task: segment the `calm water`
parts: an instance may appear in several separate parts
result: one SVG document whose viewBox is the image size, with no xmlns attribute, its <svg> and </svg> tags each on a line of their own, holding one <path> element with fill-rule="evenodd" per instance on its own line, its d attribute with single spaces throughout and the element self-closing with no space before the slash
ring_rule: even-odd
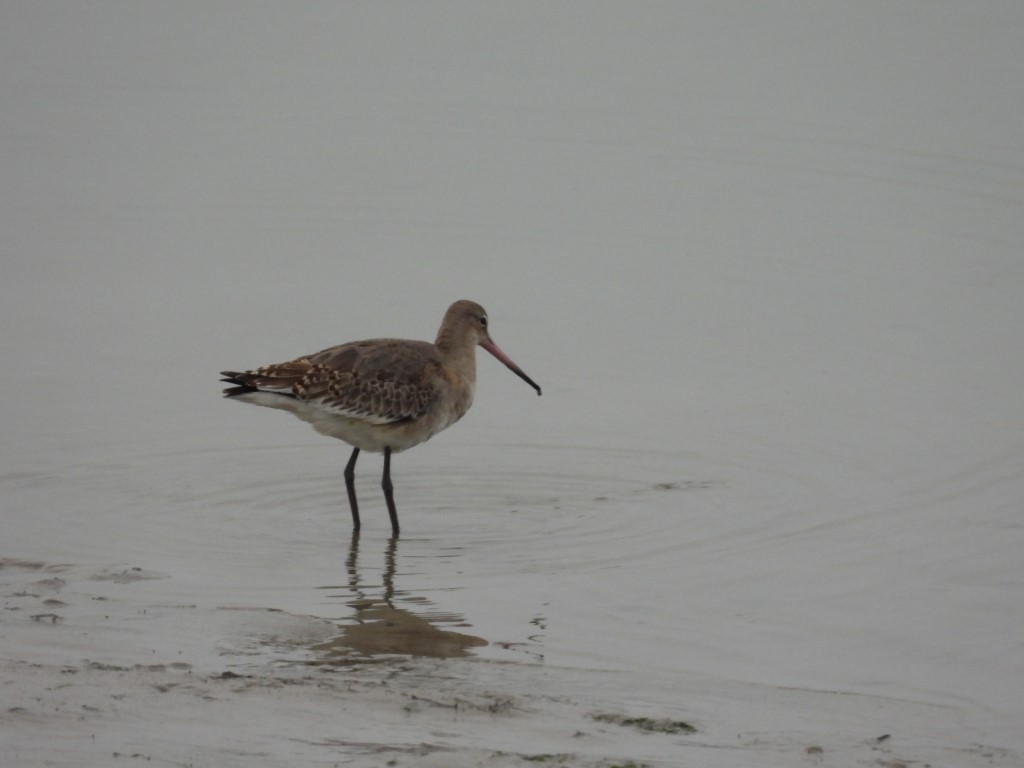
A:
<svg viewBox="0 0 1024 768">
<path fill-rule="evenodd" d="M 0 295 L 5 398 L 0 411 L 4 696 L 9 756 L 102 761 L 134 732 L 135 748 L 174 763 L 246 765 L 245 749 L 204 730 L 214 724 L 259 747 L 266 764 L 374 759 L 427 743 L 421 764 L 517 764 L 510 755 L 559 754 L 567 766 L 628 759 L 649 764 L 791 765 L 827 752 L 841 766 L 900 759 L 942 765 L 1020 765 L 1023 704 L 1024 366 L 1021 362 L 1024 202 L 1024 12 L 1015 4 L 919 4 L 816 8 L 785 2 L 770 6 L 678 4 L 626 14 L 622 6 L 311 6 L 283 10 L 226 4 L 6 6 L 0 11 L 4 249 Z M 349 451 L 286 415 L 220 401 L 216 371 L 284 360 L 344 341 L 383 335 L 432 339 L 445 306 L 464 297 L 488 307 L 495 339 L 545 389 L 543 398 L 482 354 L 476 403 L 463 423 L 393 462 L 403 539 L 390 543 L 376 456 L 359 460 L 364 533 L 353 545 L 341 471 Z M 88 690 L 89 666 L 188 665 L 189 675 L 313 675 L 326 686 L 366 686 L 366 714 L 351 713 L 351 734 L 330 724 L 323 688 L 223 706 L 199 722 L 186 704 L 139 695 L 135 720 L 90 698 L 96 721 L 65 724 L 64 741 L 48 742 L 49 713 L 34 711 L 23 665 L 83 670 L 73 691 Z M 693 722 L 697 735 L 649 734 L 592 719 L 595 711 Z M 406 707 L 372 696 L 379 680 L 395 680 Z"/>
</svg>

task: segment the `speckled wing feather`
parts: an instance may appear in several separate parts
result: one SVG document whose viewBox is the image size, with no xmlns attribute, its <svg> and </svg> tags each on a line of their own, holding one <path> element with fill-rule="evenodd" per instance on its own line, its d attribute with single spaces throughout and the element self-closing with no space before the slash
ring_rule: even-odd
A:
<svg viewBox="0 0 1024 768">
<path fill-rule="evenodd" d="M 326 412 L 375 424 L 385 424 L 415 420 L 427 411 L 439 394 L 435 382 L 442 364 L 433 345 L 422 342 L 390 340 L 371 340 L 340 345 L 284 363 L 266 366 L 242 374 L 226 372 L 230 382 L 246 388 L 288 395 Z"/>
<path fill-rule="evenodd" d="M 264 366 L 254 370 L 244 372 L 222 371 L 223 381 L 237 385 L 233 388 L 224 390 L 226 396 L 236 395 L 257 390 L 289 395 L 294 394 L 292 390 L 295 384 L 301 380 L 308 372 L 310 366 L 307 358 L 301 358 L 286 363 Z"/>
</svg>

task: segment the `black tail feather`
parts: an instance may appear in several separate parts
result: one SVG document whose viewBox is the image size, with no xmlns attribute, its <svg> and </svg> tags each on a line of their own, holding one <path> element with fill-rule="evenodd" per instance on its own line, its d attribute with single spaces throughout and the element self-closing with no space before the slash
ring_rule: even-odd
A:
<svg viewBox="0 0 1024 768">
<path fill-rule="evenodd" d="M 250 374 L 232 371 L 224 371 L 220 373 L 224 378 L 219 380 L 223 382 L 236 385 L 236 386 L 224 389 L 223 394 L 226 398 L 257 391 L 258 388 L 248 383 L 252 378 Z"/>
<path fill-rule="evenodd" d="M 223 390 L 223 397 L 232 397 L 244 394 L 258 391 L 257 388 L 249 386 L 235 386 Z"/>
<path fill-rule="evenodd" d="M 219 381 L 236 385 L 222 390 L 223 396 L 229 398 L 260 391 L 283 397 L 295 398 L 294 394 L 283 391 L 261 390 L 258 385 L 260 377 L 250 372 L 243 372 L 225 371 L 220 373 L 224 377 Z"/>
<path fill-rule="evenodd" d="M 221 381 L 241 385 L 245 384 L 250 375 L 242 372 L 230 371 L 222 371 L 221 374 L 222 378 Z"/>
</svg>

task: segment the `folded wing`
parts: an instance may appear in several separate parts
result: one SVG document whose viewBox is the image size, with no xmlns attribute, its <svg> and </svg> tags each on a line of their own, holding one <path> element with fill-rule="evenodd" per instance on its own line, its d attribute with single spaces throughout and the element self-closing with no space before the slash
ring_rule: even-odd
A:
<svg viewBox="0 0 1024 768">
<path fill-rule="evenodd" d="M 373 340 L 340 345 L 284 363 L 266 366 L 246 372 L 223 372 L 224 381 L 236 385 L 223 391 L 226 397 L 241 397 L 261 393 L 296 399 L 321 412 L 375 424 L 386 424 L 414 420 L 426 413 L 439 394 L 436 383 L 441 362 L 433 345 L 406 341 Z"/>
</svg>

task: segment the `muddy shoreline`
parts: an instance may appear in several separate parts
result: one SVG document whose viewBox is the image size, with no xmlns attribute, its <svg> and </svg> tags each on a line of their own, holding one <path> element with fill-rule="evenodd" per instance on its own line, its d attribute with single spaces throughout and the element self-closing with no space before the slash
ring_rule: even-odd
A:
<svg viewBox="0 0 1024 768">
<path fill-rule="evenodd" d="M 430 625 L 424 654 L 409 654 L 409 622 L 376 615 L 339 623 L 275 610 L 148 603 L 144 586 L 169 577 L 136 566 L 91 568 L 8 558 L 0 563 L 3 653 L 0 692 L 0 754 L 6 766 L 148 764 L 175 766 L 296 765 L 336 761 L 344 765 L 509 766 L 545 765 L 578 768 L 681 765 L 697 760 L 706 765 L 754 764 L 908 765 L 1017 766 L 1012 753 L 970 742 L 948 708 L 843 694 L 702 683 L 691 695 L 681 689 L 675 707 L 637 706 L 622 673 L 473 659 L 471 648 L 487 641 L 437 643 L 434 633 L 451 634 Z M 764 707 L 774 711 L 779 730 L 753 729 L 749 717 Z M 810 723 L 805 707 L 817 708 L 818 722 Z M 877 714 L 888 707 L 890 720 Z"/>
</svg>

